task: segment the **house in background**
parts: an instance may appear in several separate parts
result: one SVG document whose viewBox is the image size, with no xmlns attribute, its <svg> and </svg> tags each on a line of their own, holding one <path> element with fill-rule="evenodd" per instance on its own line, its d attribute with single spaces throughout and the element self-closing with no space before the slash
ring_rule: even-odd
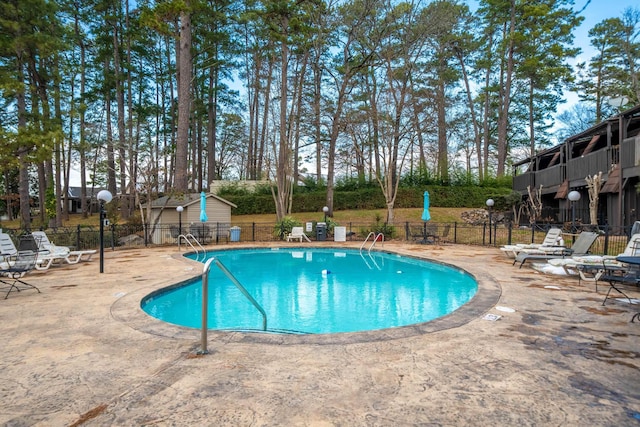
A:
<svg viewBox="0 0 640 427">
<path fill-rule="evenodd" d="M 82 207 L 81 203 L 82 199 L 81 194 L 81 187 L 69 186 L 66 200 L 68 212 L 73 214 L 82 213 Z M 97 193 L 106 188 L 98 187 L 90 187 L 88 186 L 86 190 L 87 194 L 86 195 L 88 213 L 97 213 L 99 210 L 99 203 L 97 200 Z"/>
<path fill-rule="evenodd" d="M 596 175 L 601 172 L 604 183 L 599 193 L 598 210 L 598 224 L 615 227 L 632 225 L 637 219 L 640 202 L 636 188 L 640 181 L 640 106 L 635 106 L 580 133 L 567 138 L 562 144 L 540 152 L 513 165 L 513 189 L 528 198 L 527 186 L 533 190 L 542 187 L 542 202 L 548 213 L 542 215 L 552 222 L 557 223 L 571 221 L 572 209 L 568 196 L 571 191 L 578 191 L 582 197 L 575 204 L 576 215 L 584 225 L 589 223 L 589 197 L 586 178 Z"/>
<path fill-rule="evenodd" d="M 158 223 L 152 238 L 153 243 L 167 242 L 167 237 L 161 234 L 170 234 L 170 238 L 177 239 L 178 234 L 192 233 L 199 241 L 207 243 L 211 241 L 216 241 L 222 238 L 228 238 L 231 221 L 231 209 L 237 206 L 229 201 L 210 193 L 205 195 L 206 205 L 207 222 L 203 224 L 200 220 L 201 207 L 200 202 L 200 193 L 191 193 L 183 196 L 174 198 L 165 196 L 152 201 L 151 224 Z M 182 205 L 183 211 L 179 214 L 177 208 Z"/>
</svg>

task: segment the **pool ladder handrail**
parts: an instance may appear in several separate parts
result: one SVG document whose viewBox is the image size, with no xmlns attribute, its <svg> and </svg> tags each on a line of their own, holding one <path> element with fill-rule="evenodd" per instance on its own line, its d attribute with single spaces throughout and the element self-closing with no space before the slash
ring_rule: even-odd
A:
<svg viewBox="0 0 640 427">
<path fill-rule="evenodd" d="M 202 319 L 201 342 L 201 349 L 200 354 L 208 354 L 207 345 L 208 301 L 208 277 L 212 262 L 215 263 L 220 270 L 224 273 L 241 292 L 256 308 L 262 315 L 263 319 L 262 331 L 267 331 L 267 319 L 266 312 L 237 279 L 215 256 L 207 260 L 203 268 L 202 279 Z"/>
<path fill-rule="evenodd" d="M 179 252 L 181 247 L 180 243 L 181 239 L 185 240 L 186 244 L 188 244 L 196 254 L 197 258 L 199 257 L 199 250 L 193 245 L 191 241 L 195 242 L 197 245 L 202 251 L 204 253 L 206 252 L 204 248 L 193 234 L 189 233 L 185 234 L 180 234 L 178 237 L 178 246 Z"/>
<path fill-rule="evenodd" d="M 369 247 L 368 249 L 369 253 L 371 250 L 375 245 L 378 240 L 382 241 L 383 246 L 384 244 L 384 234 L 382 233 L 376 233 L 372 231 L 368 234 L 366 238 L 363 242 L 360 247 L 361 252 L 363 248 L 371 236 L 373 236 L 373 241 Z"/>
</svg>

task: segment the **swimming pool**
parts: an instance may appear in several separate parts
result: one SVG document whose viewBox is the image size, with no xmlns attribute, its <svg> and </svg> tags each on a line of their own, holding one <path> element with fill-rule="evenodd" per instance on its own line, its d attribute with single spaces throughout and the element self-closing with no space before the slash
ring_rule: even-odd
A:
<svg viewBox="0 0 640 427">
<path fill-rule="evenodd" d="M 244 249 L 207 252 L 208 257 L 215 257 L 223 263 L 263 308 L 267 315 L 269 332 L 325 334 L 385 329 L 426 322 L 447 315 L 467 302 L 477 293 L 477 283 L 471 275 L 455 267 L 382 252 L 361 252 L 357 250 L 313 248 L 279 248 L 273 249 Z M 209 277 L 208 328 L 220 330 L 261 330 L 262 315 L 218 268 L 212 265 Z M 159 290 L 145 297 L 140 305 L 147 314 L 169 323 L 195 328 L 201 327 L 202 284 L 200 279 L 183 286 Z"/>
</svg>

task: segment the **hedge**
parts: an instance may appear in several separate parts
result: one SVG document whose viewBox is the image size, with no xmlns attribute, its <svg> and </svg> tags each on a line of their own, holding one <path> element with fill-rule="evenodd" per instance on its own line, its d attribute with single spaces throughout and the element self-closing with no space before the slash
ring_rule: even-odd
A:
<svg viewBox="0 0 640 427">
<path fill-rule="evenodd" d="M 467 187 L 455 186 L 444 187 L 440 186 L 428 186 L 424 189 L 410 188 L 399 188 L 394 207 L 399 208 L 419 208 L 423 206 L 423 194 L 425 190 L 429 191 L 431 207 L 450 207 L 483 208 L 487 199 L 492 198 L 496 201 L 496 206 L 501 205 L 500 201 L 510 195 L 512 190 L 508 188 Z M 346 210 L 357 210 L 386 209 L 386 202 L 380 189 L 362 189 L 355 191 L 335 191 L 334 196 L 334 204 L 333 209 L 337 211 Z M 234 215 L 269 214 L 275 214 L 275 205 L 271 195 L 257 194 L 242 195 L 226 194 L 219 195 L 235 204 Z M 293 213 L 321 211 L 326 202 L 326 191 L 294 193 L 292 207 Z"/>
</svg>

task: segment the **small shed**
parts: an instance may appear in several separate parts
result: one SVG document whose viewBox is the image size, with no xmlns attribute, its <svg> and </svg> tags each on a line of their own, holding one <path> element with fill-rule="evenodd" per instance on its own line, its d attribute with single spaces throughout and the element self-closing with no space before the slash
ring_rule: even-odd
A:
<svg viewBox="0 0 640 427">
<path fill-rule="evenodd" d="M 192 193 L 173 197 L 165 196 L 152 201 L 151 223 L 153 224 L 158 219 L 156 229 L 152 238 L 153 243 L 162 243 L 174 241 L 181 230 L 182 234 L 191 233 L 200 241 L 206 243 L 217 240 L 221 237 L 228 238 L 231 221 L 231 208 L 238 207 L 231 202 L 213 194 L 209 193 L 205 195 L 207 220 L 206 224 L 200 221 L 200 193 Z M 180 215 L 177 209 L 180 205 L 184 209 Z"/>
</svg>

